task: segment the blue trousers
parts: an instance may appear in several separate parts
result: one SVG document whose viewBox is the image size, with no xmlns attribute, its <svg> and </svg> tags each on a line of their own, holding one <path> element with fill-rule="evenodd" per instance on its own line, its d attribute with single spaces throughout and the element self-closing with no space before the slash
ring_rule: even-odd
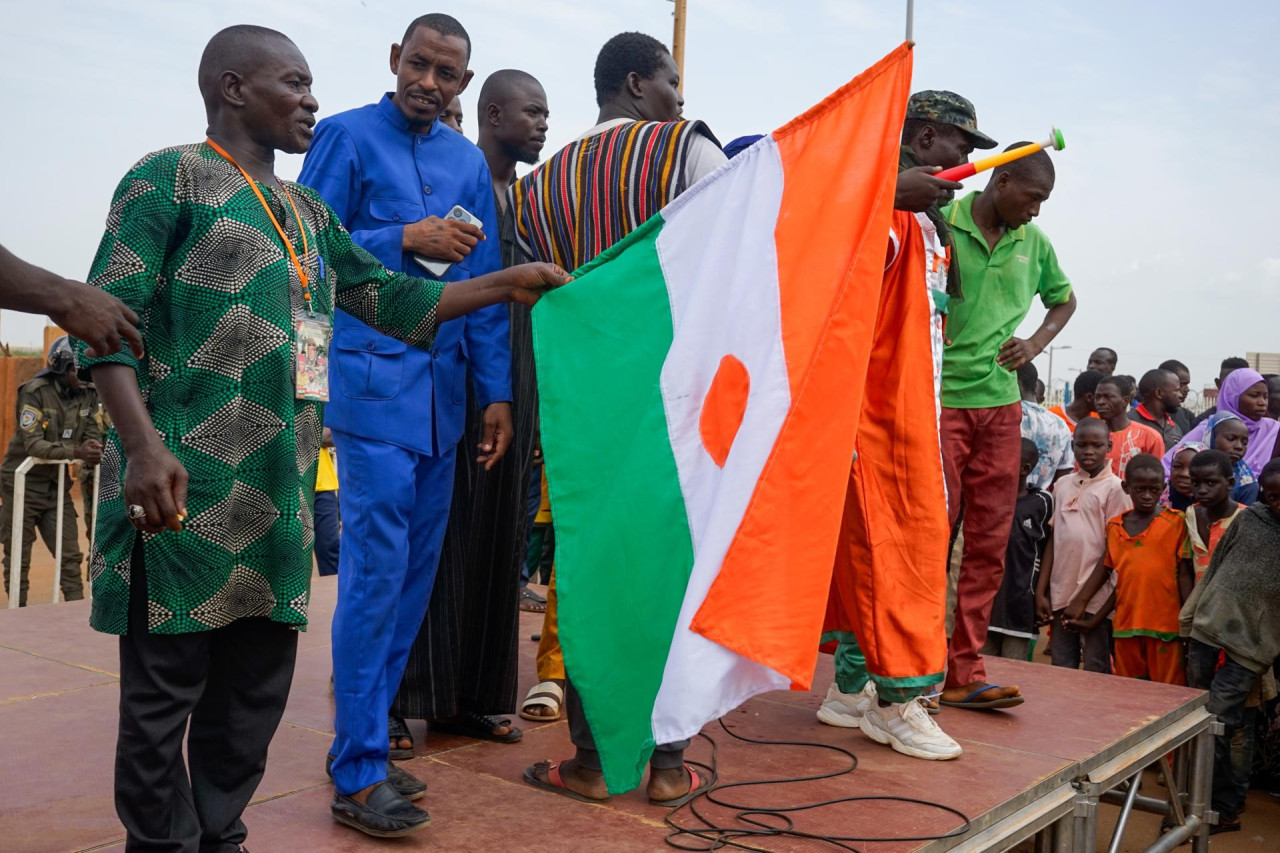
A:
<svg viewBox="0 0 1280 853">
<path fill-rule="evenodd" d="M 387 717 L 401 681 L 410 649 L 424 619 L 438 565 L 451 502 L 456 454 L 455 448 L 440 457 L 418 454 L 393 445 L 334 432 L 342 488 L 338 492 L 343 523 L 339 564 L 338 599 L 332 625 L 335 719 L 332 774 L 337 791 L 347 796 L 385 779 L 389 751 Z"/>
<path fill-rule="evenodd" d="M 314 550 L 319 576 L 337 575 L 339 568 L 340 542 L 340 517 L 338 491 L 318 491 L 315 496 L 314 511 L 314 523 L 315 541 Z"/>
</svg>

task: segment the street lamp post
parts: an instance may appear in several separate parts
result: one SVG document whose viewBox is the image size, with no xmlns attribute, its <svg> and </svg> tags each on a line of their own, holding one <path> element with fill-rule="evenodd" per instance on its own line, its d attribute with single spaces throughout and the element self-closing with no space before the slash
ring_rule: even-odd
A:
<svg viewBox="0 0 1280 853">
<path fill-rule="evenodd" d="M 1048 378 L 1046 382 L 1046 387 L 1052 388 L 1053 372 L 1053 356 L 1055 350 L 1063 350 L 1072 348 L 1071 345 L 1050 345 L 1048 348 L 1049 355 L 1048 374 Z"/>
</svg>

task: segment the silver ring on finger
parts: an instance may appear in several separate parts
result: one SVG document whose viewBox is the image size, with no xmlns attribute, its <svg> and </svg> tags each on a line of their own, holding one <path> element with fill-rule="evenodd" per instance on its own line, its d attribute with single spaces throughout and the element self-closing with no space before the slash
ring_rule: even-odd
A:
<svg viewBox="0 0 1280 853">
<path fill-rule="evenodd" d="M 144 507 L 140 505 L 132 504 L 127 507 L 127 518 L 131 521 L 135 522 L 144 519 L 146 515 L 146 511 Z"/>
</svg>

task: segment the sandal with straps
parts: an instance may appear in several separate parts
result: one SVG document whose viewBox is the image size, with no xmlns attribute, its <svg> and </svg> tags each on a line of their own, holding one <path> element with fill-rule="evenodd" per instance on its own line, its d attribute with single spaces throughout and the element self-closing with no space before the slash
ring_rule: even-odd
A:
<svg viewBox="0 0 1280 853">
<path fill-rule="evenodd" d="M 411 760 L 414 756 L 414 739 L 404 719 L 400 717 L 389 715 L 388 720 L 389 758 L 394 761 Z M 396 746 L 402 740 L 409 740 L 412 746 L 405 748 Z"/>
<path fill-rule="evenodd" d="M 562 716 L 561 709 L 564 699 L 564 692 L 562 687 L 553 681 L 543 681 L 532 687 L 526 697 L 519 712 L 519 716 L 524 719 L 537 722 L 552 722 L 560 720 Z M 551 708 L 555 713 L 550 716 L 544 716 L 528 713 L 528 708 L 546 707 Z"/>
<path fill-rule="evenodd" d="M 502 743 L 514 743 L 520 741 L 523 736 L 522 730 L 511 725 L 511 720 L 467 711 L 453 719 L 442 721 L 428 721 L 428 731 L 458 734 L 481 740 L 486 740 Z M 505 725 L 510 729 L 506 735 L 498 735 L 495 730 Z"/>
</svg>

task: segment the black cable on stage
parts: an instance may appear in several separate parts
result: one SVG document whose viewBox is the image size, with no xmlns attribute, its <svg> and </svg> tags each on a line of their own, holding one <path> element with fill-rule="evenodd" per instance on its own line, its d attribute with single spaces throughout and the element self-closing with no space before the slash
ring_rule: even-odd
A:
<svg viewBox="0 0 1280 853">
<path fill-rule="evenodd" d="M 757 745 L 809 747 L 841 753 L 850 760 L 847 768 L 811 776 L 783 777 L 717 784 L 685 804 L 671 810 L 664 820 L 672 830 L 664 839 L 669 846 L 685 851 L 714 851 L 729 847 L 766 853 L 771 851 L 745 843 L 741 839 L 760 839 L 772 837 L 787 837 L 813 840 L 858 853 L 859 849 L 845 842 L 933 841 L 960 836 L 969 830 L 971 823 L 964 813 L 952 807 L 914 798 L 885 795 L 850 796 L 785 807 L 770 807 L 729 802 L 722 797 L 723 792 L 733 788 L 815 781 L 851 774 L 857 768 L 858 758 L 850 751 L 834 745 L 814 742 L 753 739 L 733 732 L 720 720 L 721 728 L 734 739 Z M 836 836 L 811 833 L 796 829 L 788 813 L 809 811 L 841 803 L 871 801 L 905 803 L 936 809 L 957 816 L 963 823 L 945 834 L 920 836 Z M 719 826 L 697 809 L 700 800 L 734 811 L 733 819 L 737 825 Z M 708 770 L 714 779 L 718 774 L 718 745 L 710 736 L 699 734 L 711 744 L 712 753 L 710 766 L 690 761 L 692 765 Z M 675 816 L 686 807 L 702 826 L 684 827 L 675 822 Z"/>
</svg>

